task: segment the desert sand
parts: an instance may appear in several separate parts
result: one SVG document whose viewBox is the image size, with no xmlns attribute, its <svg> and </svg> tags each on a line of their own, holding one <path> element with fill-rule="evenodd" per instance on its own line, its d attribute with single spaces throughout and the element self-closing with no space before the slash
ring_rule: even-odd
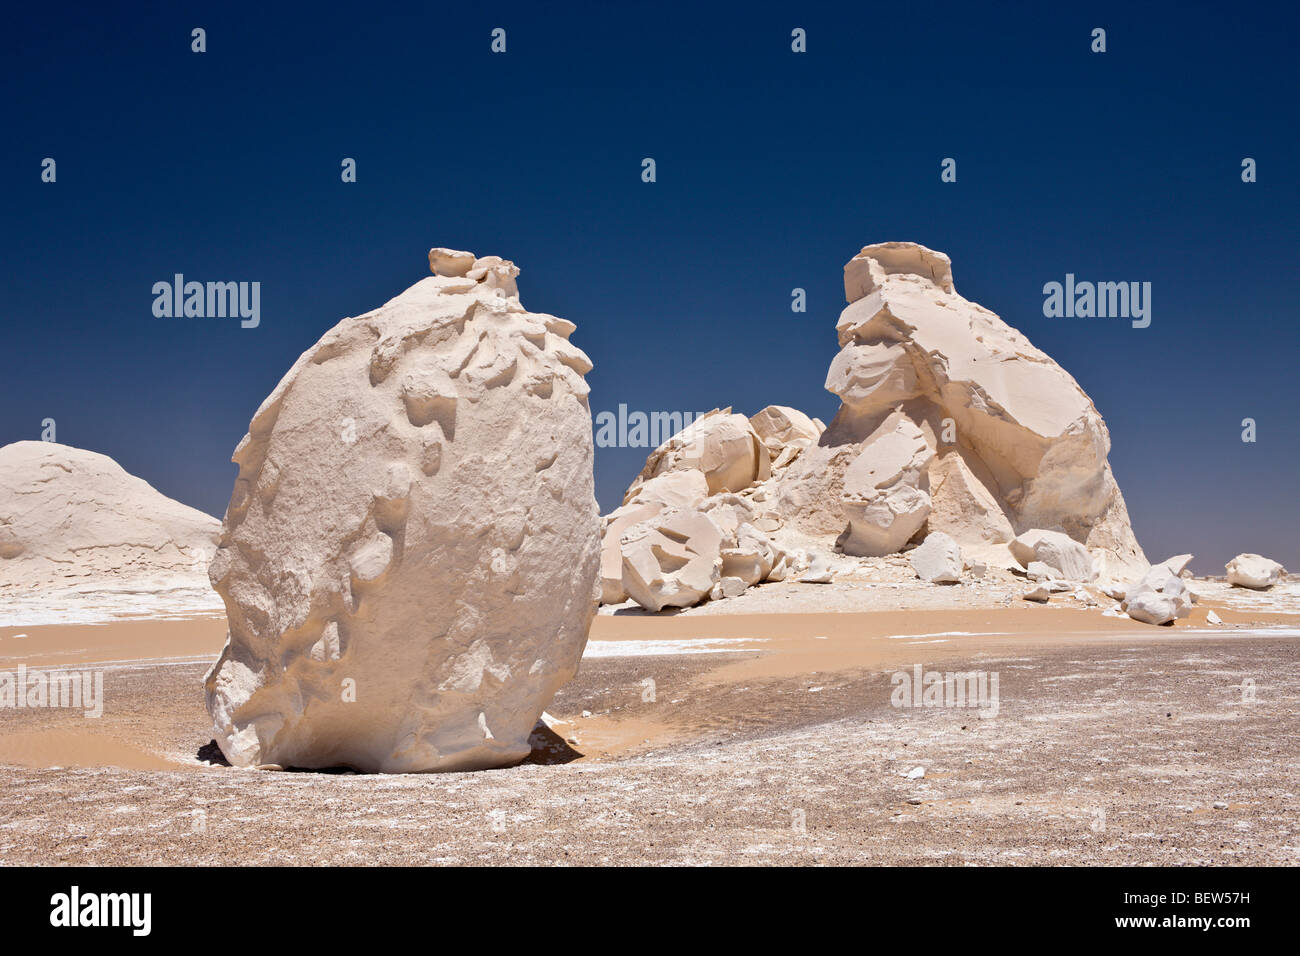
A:
<svg viewBox="0 0 1300 956">
<path fill-rule="evenodd" d="M 961 607 L 960 589 L 914 584 L 950 605 L 922 610 L 816 611 L 831 596 L 825 585 L 763 586 L 746 594 L 790 609 L 755 613 L 601 614 L 578 672 L 547 707 L 552 732 L 534 734 L 534 753 L 518 766 L 488 772 L 380 775 L 345 772 L 269 772 L 229 768 L 212 742 L 200 677 L 225 640 L 225 620 L 215 616 L 0 629 L 0 670 L 48 666 L 103 669 L 106 703 L 99 720 L 65 709 L 5 709 L 0 747 L 0 859 L 7 863 L 217 864 L 918 863 L 1296 863 L 1300 856 L 1300 746 L 1289 728 L 1300 693 L 1299 616 L 1292 607 L 1300 588 L 1288 582 L 1267 612 L 1240 589 L 1194 579 L 1207 596 L 1192 617 L 1158 629 L 1082 607 Z M 985 670 L 1000 676 L 998 716 L 982 720 L 974 709 L 893 707 L 891 676 L 918 665 L 938 671 Z M 1212 628 L 1202 620 L 1212 610 L 1225 622 Z"/>
</svg>

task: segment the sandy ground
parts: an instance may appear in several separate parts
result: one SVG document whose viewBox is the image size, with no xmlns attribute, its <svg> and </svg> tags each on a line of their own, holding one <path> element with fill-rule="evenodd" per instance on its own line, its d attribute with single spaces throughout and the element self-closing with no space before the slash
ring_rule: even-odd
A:
<svg viewBox="0 0 1300 956">
<path fill-rule="evenodd" d="M 1300 656 L 1296 652 L 1300 621 L 1283 601 L 1226 593 L 1174 628 L 1148 628 L 1081 605 L 963 607 L 958 589 L 916 585 L 944 605 L 922 611 L 810 612 L 827 601 L 825 588 L 758 589 L 754 597 L 787 605 L 787 612 L 602 615 L 579 674 L 549 707 L 555 733 L 538 736 L 534 757 L 519 767 L 481 773 L 401 776 L 243 771 L 215 764 L 199 681 L 225 637 L 220 618 L 124 622 L 96 626 L 0 628 L 0 669 L 91 664 L 104 672 L 106 706 L 97 720 L 66 709 L 0 709 L 0 863 L 13 864 L 831 863 L 1028 863 L 1295 864 L 1300 861 Z M 996 717 L 967 706 L 896 707 L 890 701 L 915 664 L 925 671 L 979 671 L 999 679 Z M 1209 606 L 1225 618 L 1226 627 L 1204 626 Z"/>
</svg>

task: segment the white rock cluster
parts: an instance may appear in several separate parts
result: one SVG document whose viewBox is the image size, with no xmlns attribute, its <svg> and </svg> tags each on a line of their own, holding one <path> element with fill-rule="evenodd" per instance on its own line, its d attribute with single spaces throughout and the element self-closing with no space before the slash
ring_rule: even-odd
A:
<svg viewBox="0 0 1300 956">
<path fill-rule="evenodd" d="M 630 599 L 648 610 L 691 606 L 705 600 L 732 597 L 761 582 L 779 580 L 808 567 L 808 556 L 782 548 L 769 535 L 782 527 L 786 518 L 770 507 L 772 481 L 820 435 L 823 425 L 793 409 L 771 405 L 749 419 L 724 408 L 701 416 L 649 456 L 645 467 L 629 489 L 621 506 L 605 517 L 601 562 L 602 602 L 613 605 Z"/>
<path fill-rule="evenodd" d="M 1155 625 L 1171 624 L 1176 620 L 1189 616 L 1195 598 L 1181 575 L 1194 555 L 1188 554 L 1174 556 L 1153 566 L 1138 582 L 1127 589 L 1122 606 L 1132 620 Z"/>
<path fill-rule="evenodd" d="M 206 678 L 207 701 L 219 746 L 233 764 L 349 768 L 387 772 L 462 770 L 507 765 L 529 754 L 529 735 L 554 691 L 576 671 L 596 604 L 600 526 L 593 490 L 593 446 L 585 376 L 592 363 L 569 340 L 573 322 L 523 309 L 516 288 L 517 267 L 499 257 L 435 248 L 429 255 L 432 274 L 376 310 L 340 322 L 302 355 L 258 410 L 232 458 L 240 468 L 209 577 L 228 609 L 229 642 Z"/>
<path fill-rule="evenodd" d="M 810 583 L 834 580 L 833 550 L 857 557 L 887 557 L 920 543 L 911 553 L 918 576 L 935 584 L 959 580 L 966 562 L 1024 569 L 1036 561 L 1049 568 L 1054 585 L 1093 582 L 1103 568 L 1111 576 L 1139 575 L 1148 569 L 1107 462 L 1109 435 L 1094 405 L 1066 372 L 991 312 L 955 294 L 948 257 L 915 243 L 868 245 L 844 267 L 847 306 L 836 325 L 841 349 L 831 365 L 825 384 L 843 403 L 829 428 L 793 409 L 774 405 L 748 419 L 727 409 L 704 416 L 652 453 L 618 510 L 607 516 L 602 549 L 602 595 L 606 604 L 632 599 L 652 610 L 736 594 L 749 585 L 770 556 L 773 573 Z M 739 498 L 735 538 L 729 521 L 713 521 L 717 533 L 692 516 L 709 512 L 707 502 L 726 494 Z M 749 574 L 733 575 L 723 569 L 724 552 L 739 549 L 752 556 Z M 766 548 L 755 545 L 754 532 L 769 535 Z"/>
</svg>

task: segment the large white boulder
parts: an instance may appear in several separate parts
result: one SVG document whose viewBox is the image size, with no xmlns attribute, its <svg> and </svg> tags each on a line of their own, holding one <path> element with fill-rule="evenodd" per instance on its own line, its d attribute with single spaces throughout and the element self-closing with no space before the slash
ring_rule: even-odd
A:
<svg viewBox="0 0 1300 956">
<path fill-rule="evenodd" d="M 1057 529 L 1084 546 L 1110 555 L 1116 565 L 1139 574 L 1147 565 L 1132 532 L 1124 502 L 1107 463 L 1110 441 L 1104 422 L 1089 398 L 1066 371 L 993 313 L 955 293 L 949 257 L 916 244 L 894 242 L 867 246 L 844 267 L 847 303 L 837 326 L 841 351 L 832 363 L 825 386 L 841 399 L 841 409 L 825 432 L 779 475 L 778 506 L 800 532 L 818 536 L 844 529 L 841 501 L 845 480 L 860 451 L 890 416 L 903 415 L 923 433 L 933 455 L 927 467 L 931 502 L 927 528 L 950 534 L 962 547 L 1007 543 L 1017 534 L 1038 528 Z"/>
<path fill-rule="evenodd" d="M 168 498 L 105 455 L 52 442 L 22 441 L 0 447 L 0 588 L 38 589 L 93 586 L 151 588 L 207 587 L 206 567 L 216 549 L 221 524 L 216 518 Z"/>
<path fill-rule="evenodd" d="M 919 578 L 932 583 L 955 583 L 960 581 L 964 565 L 961 549 L 955 540 L 943 532 L 930 532 L 921 545 L 908 552 L 909 562 Z"/>
<path fill-rule="evenodd" d="M 654 517 L 666 509 L 695 508 L 708 497 L 707 482 L 702 472 L 690 469 L 663 473 L 637 486 L 627 502 L 604 518 L 601 549 L 601 602 L 605 604 L 619 604 L 629 599 L 622 583 L 623 570 L 622 535 L 635 524 Z"/>
<path fill-rule="evenodd" d="M 1177 619 L 1183 618 L 1190 614 L 1191 602 L 1185 585 L 1178 579 L 1170 579 L 1159 587 L 1140 591 L 1127 599 L 1124 606 L 1130 618 L 1145 623 L 1156 625 L 1168 624 Z"/>
<path fill-rule="evenodd" d="M 862 447 L 856 459 L 845 471 L 842 484 L 841 504 L 849 526 L 839 541 L 845 553 L 857 556 L 880 556 L 896 552 L 921 528 L 931 510 L 927 466 L 934 455 L 920 429 L 906 417 L 896 416 L 887 421 Z"/>
<path fill-rule="evenodd" d="M 669 510 L 629 528 L 620 539 L 623 564 L 622 583 L 628 596 L 645 609 L 656 612 L 666 607 L 689 607 L 707 598 L 721 577 L 724 534 L 708 515 L 694 510 Z"/>
<path fill-rule="evenodd" d="M 1267 589 L 1277 583 L 1287 570 L 1277 562 L 1254 553 L 1244 553 L 1236 556 L 1225 566 L 1227 581 L 1231 585 L 1254 589 Z"/>
<path fill-rule="evenodd" d="M 1136 584 L 1128 588 L 1122 605 L 1130 618 L 1145 623 L 1156 625 L 1169 624 L 1190 614 L 1195 598 L 1180 575 L 1192 558 L 1191 553 L 1174 556 L 1151 567 Z"/>
<path fill-rule="evenodd" d="M 1059 578 L 1069 581 L 1088 582 L 1096 579 L 1097 571 L 1092 557 L 1084 546 L 1063 533 L 1040 529 L 1031 529 L 1012 540 L 1008 546 L 1012 554 L 1026 569 L 1034 562 L 1040 562 L 1055 570 Z"/>
<path fill-rule="evenodd" d="M 554 693 L 576 670 L 595 608 L 600 528 L 593 491 L 591 421 L 584 377 L 592 364 L 568 339 L 573 323 L 523 309 L 514 283 L 519 269 L 504 260 L 433 249 L 430 275 L 375 311 L 341 321 L 299 359 L 257 411 L 233 458 L 240 468 L 209 578 L 227 605 L 229 641 L 206 678 L 207 702 L 220 748 L 236 766 L 350 767 L 381 772 L 464 770 L 511 764 L 529 754 L 529 734 Z"/>
<path fill-rule="evenodd" d="M 770 457 L 766 446 L 745 415 L 734 414 L 727 408 L 702 415 L 650 454 L 642 471 L 629 488 L 624 501 L 632 500 L 643 483 L 666 473 L 683 470 L 700 471 L 705 477 L 709 494 L 727 491 L 736 492 L 770 476 Z"/>
</svg>

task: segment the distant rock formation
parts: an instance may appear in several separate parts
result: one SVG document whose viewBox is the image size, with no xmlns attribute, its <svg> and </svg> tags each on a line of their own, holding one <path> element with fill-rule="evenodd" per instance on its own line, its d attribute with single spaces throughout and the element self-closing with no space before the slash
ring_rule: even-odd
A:
<svg viewBox="0 0 1300 956">
<path fill-rule="evenodd" d="M 908 489 L 907 515 L 926 514 L 925 531 L 944 530 L 965 549 L 1008 544 L 1016 535 L 1034 529 L 1057 531 L 1108 557 L 1110 566 L 1142 573 L 1147 563 L 1133 534 L 1124 502 L 1108 466 L 1109 434 L 1094 405 L 1069 374 L 993 313 L 955 293 L 949 257 L 914 243 L 892 242 L 867 246 L 845 266 L 846 307 L 836 325 L 841 349 L 831 366 L 825 387 L 840 397 L 843 406 L 820 439 L 782 476 L 778 494 L 780 509 L 799 528 L 811 534 L 839 533 L 845 522 L 844 496 L 857 490 L 845 485 L 860 457 L 872 458 L 871 446 L 900 428 L 900 418 L 922 433 L 932 456 L 923 475 L 903 475 L 895 499 Z"/>
<path fill-rule="evenodd" d="M 215 550 L 220 528 L 218 519 L 166 497 L 143 480 L 127 473 L 113 459 L 101 454 L 51 442 L 23 441 L 0 447 L 0 587 L 45 588 L 128 585 L 141 590 L 207 586 L 206 566 Z"/>
<path fill-rule="evenodd" d="M 1277 562 L 1254 553 L 1244 553 L 1236 556 L 1225 566 L 1227 580 L 1230 585 L 1265 591 L 1276 584 L 1286 572 L 1285 568 Z"/>
<path fill-rule="evenodd" d="M 737 591 L 735 583 L 722 588 L 724 551 L 735 546 L 726 533 L 689 536 L 670 546 L 637 523 L 654 522 L 695 523 L 680 512 L 706 513 L 720 494 L 736 499 L 746 526 L 767 536 L 779 577 L 817 562 L 816 579 L 830 579 L 824 552 L 835 548 L 848 555 L 875 557 L 894 554 L 939 531 L 976 565 L 991 561 L 1014 567 L 1040 560 L 1068 581 L 1091 581 L 1099 575 L 1137 577 L 1149 569 L 1108 464 L 1109 435 L 1098 411 L 1071 376 L 996 315 L 956 294 L 948 256 L 913 243 L 893 242 L 867 246 L 845 266 L 846 307 L 836 325 L 841 350 L 831 364 L 825 386 L 843 402 L 829 428 L 794 409 L 772 406 L 747 419 L 726 409 L 702 417 L 651 454 L 620 508 L 604 519 L 602 590 L 606 604 L 631 598 L 652 608 L 671 590 L 673 605 Z M 623 583 L 629 571 L 643 580 L 656 556 L 664 586 L 649 602 Z M 692 587 L 674 589 L 673 581 L 688 566 Z M 650 487 L 672 475 L 671 493 Z M 714 588 L 705 589 L 705 570 L 711 562 Z"/>
<path fill-rule="evenodd" d="M 784 468 L 821 434 L 821 425 L 792 408 L 770 406 L 749 419 L 726 408 L 702 415 L 649 456 L 647 464 L 626 493 L 623 505 L 605 517 L 602 541 L 601 602 L 612 605 L 631 599 L 649 610 L 690 606 L 707 599 L 735 595 L 764 580 L 779 580 L 807 563 L 801 555 L 788 552 L 767 536 L 781 527 L 785 519 L 765 505 L 765 490 L 773 479 L 773 468 Z"/>
<path fill-rule="evenodd" d="M 1131 619 L 1153 625 L 1166 625 L 1189 615 L 1196 597 L 1188 588 L 1182 576 L 1193 555 L 1181 553 L 1151 567 L 1141 579 L 1127 589 L 1121 605 Z"/>
<path fill-rule="evenodd" d="M 530 752 L 529 736 L 548 701 L 578 667 L 597 599 L 599 520 L 593 490 L 593 445 L 585 376 L 592 364 L 568 339 L 576 326 L 556 316 L 528 313 L 519 301 L 512 262 L 438 248 L 428 256 L 433 273 L 375 311 L 341 321 L 300 358 L 258 410 L 232 459 L 240 466 L 210 578 L 227 605 L 229 643 L 206 678 L 207 701 L 221 749 L 233 765 L 349 766 L 362 771 L 402 772 L 476 769 L 516 763 Z"/>
</svg>

